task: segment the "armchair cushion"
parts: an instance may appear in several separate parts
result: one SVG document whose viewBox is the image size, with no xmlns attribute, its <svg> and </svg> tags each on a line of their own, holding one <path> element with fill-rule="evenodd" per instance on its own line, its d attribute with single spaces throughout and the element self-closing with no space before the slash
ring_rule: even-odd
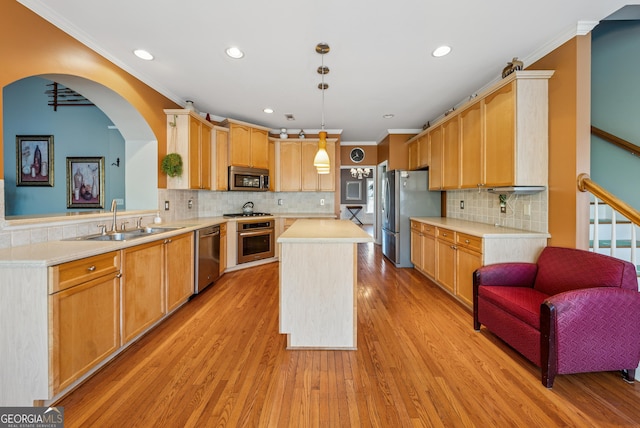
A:
<svg viewBox="0 0 640 428">
<path fill-rule="evenodd" d="M 487 286 L 482 286 L 479 291 L 479 296 L 506 312 L 512 315 L 538 330 L 540 329 L 540 306 L 548 296 L 534 289 L 521 287 Z"/>
</svg>

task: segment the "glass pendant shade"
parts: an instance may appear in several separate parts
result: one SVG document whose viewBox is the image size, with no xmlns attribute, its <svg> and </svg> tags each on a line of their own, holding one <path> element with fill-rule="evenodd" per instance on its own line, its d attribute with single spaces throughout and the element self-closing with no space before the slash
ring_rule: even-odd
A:
<svg viewBox="0 0 640 428">
<path fill-rule="evenodd" d="M 326 150 L 326 146 L 327 142 L 326 139 L 327 133 L 324 131 L 320 131 L 319 134 L 318 150 L 314 158 L 314 165 L 316 168 L 318 174 L 330 174 L 330 161 L 329 156 Z"/>
</svg>

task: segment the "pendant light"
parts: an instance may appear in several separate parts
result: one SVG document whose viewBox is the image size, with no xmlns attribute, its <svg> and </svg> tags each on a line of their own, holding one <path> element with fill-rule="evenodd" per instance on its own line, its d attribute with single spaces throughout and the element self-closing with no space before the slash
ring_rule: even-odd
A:
<svg viewBox="0 0 640 428">
<path fill-rule="evenodd" d="M 324 65 L 324 55 L 330 51 L 330 47 L 325 43 L 319 43 L 316 47 L 316 52 L 322 55 L 322 64 L 317 71 L 322 76 L 322 80 L 318 87 L 322 92 L 322 111 L 321 130 L 319 134 L 318 150 L 314 159 L 314 165 L 316 168 L 318 174 L 330 174 L 330 161 L 329 156 L 326 150 L 327 139 L 327 134 L 324 128 L 325 123 L 324 112 L 324 91 L 329 87 L 324 81 L 324 75 L 329 73 L 329 68 Z"/>
</svg>

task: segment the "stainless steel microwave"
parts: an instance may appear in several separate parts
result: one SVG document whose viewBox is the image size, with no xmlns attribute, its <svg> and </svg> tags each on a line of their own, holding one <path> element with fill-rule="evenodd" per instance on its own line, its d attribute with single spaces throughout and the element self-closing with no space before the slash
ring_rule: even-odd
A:
<svg viewBox="0 0 640 428">
<path fill-rule="evenodd" d="M 267 191 L 269 188 L 269 170 L 265 169 L 251 168 L 245 167 L 229 166 L 229 178 L 228 185 L 230 191 Z"/>
</svg>

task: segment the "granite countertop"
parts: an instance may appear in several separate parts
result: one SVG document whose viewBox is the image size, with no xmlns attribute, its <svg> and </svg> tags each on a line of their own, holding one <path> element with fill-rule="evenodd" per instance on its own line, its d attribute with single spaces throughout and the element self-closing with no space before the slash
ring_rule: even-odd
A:
<svg viewBox="0 0 640 428">
<path fill-rule="evenodd" d="M 521 238 L 549 238 L 550 234 L 541 232 L 537 232 L 505 227 L 459 219 L 440 217 L 411 217 L 411 219 L 420 222 L 430 224 L 437 227 L 444 227 L 459 232 L 488 239 Z"/>
<path fill-rule="evenodd" d="M 288 228 L 277 240 L 278 243 L 311 243 L 334 242 L 345 242 L 358 243 L 373 242 L 373 238 L 369 234 L 349 220 L 321 219 L 300 219 Z"/>
</svg>

